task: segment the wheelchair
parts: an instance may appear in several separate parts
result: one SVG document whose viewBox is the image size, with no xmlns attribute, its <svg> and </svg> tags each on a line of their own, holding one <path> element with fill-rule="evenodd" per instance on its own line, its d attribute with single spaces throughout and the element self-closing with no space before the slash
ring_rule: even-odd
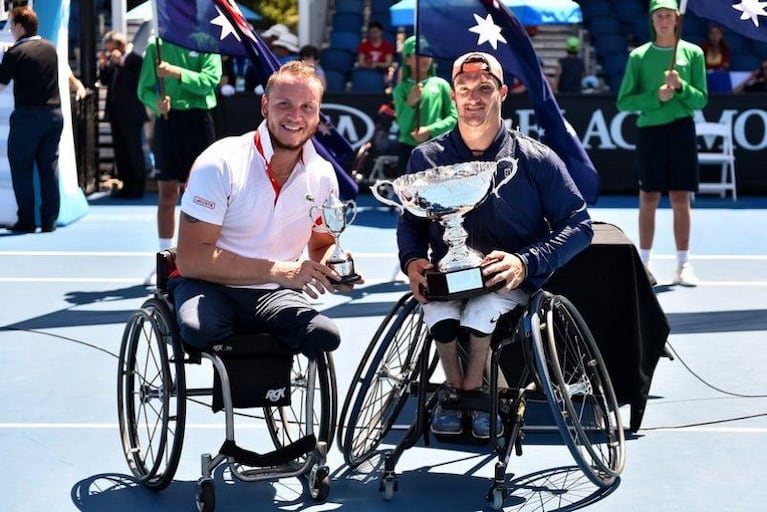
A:
<svg viewBox="0 0 767 512">
<path fill-rule="evenodd" d="M 306 476 L 311 496 L 318 501 L 324 501 L 329 494 L 330 481 L 326 458 L 334 436 L 337 401 L 335 372 L 331 353 L 324 353 L 314 361 L 288 350 L 267 333 L 240 333 L 204 351 L 187 345 L 179 337 L 172 301 L 167 291 L 167 279 L 175 268 L 175 251 L 167 250 L 157 254 L 157 289 L 130 318 L 124 330 L 120 351 L 117 388 L 119 428 L 126 461 L 134 477 L 147 488 L 158 491 L 170 485 L 179 464 L 185 432 L 187 398 L 210 396 L 214 412 L 223 409 L 226 423 L 224 441 L 215 457 L 206 453 L 201 456 L 202 476 L 197 482 L 196 503 L 198 511 L 209 512 L 215 510 L 214 470 L 223 464 L 235 478 L 242 481 L 271 481 L 283 478 Z M 235 409 L 246 408 L 262 408 L 264 422 L 275 450 L 264 454 L 242 448 L 235 443 Z M 186 386 L 186 365 L 200 365 L 203 359 L 210 361 L 214 370 L 213 387 L 192 389 Z"/>
<path fill-rule="evenodd" d="M 414 397 L 417 404 L 414 418 L 395 447 L 385 452 L 379 488 L 386 500 L 391 500 L 399 485 L 395 467 L 402 453 L 423 438 L 428 447 L 430 434 L 441 441 L 467 444 L 490 443 L 497 458 L 493 479 L 486 496 L 492 510 L 500 510 L 511 493 L 505 478 L 512 450 L 521 455 L 526 406 L 529 400 L 547 401 L 557 428 L 579 468 L 591 482 L 602 488 L 611 487 L 622 471 L 625 463 L 625 440 L 617 401 L 606 367 L 591 333 L 577 309 L 564 297 L 541 290 L 533 294 L 526 308 L 518 308 L 500 318 L 492 339 L 487 383 L 489 399 L 464 394 L 455 408 L 488 410 L 491 418 L 500 417 L 504 428 L 500 436 L 495 420 L 490 422 L 490 439 L 473 439 L 466 417 L 462 434 L 434 434 L 430 431 L 431 415 L 437 403 L 439 384 L 430 380 L 438 364 L 437 354 L 423 319 L 421 305 L 408 293 L 398 301 L 380 325 L 357 368 L 339 416 L 338 441 L 346 463 L 353 469 L 374 455 L 410 398 Z M 469 348 L 459 340 L 458 354 L 465 361 Z"/>
</svg>

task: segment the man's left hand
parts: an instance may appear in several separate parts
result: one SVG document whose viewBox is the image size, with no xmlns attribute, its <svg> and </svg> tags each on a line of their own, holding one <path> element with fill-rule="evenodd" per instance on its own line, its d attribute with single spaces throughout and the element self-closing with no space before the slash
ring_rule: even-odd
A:
<svg viewBox="0 0 767 512">
<path fill-rule="evenodd" d="M 505 282 L 504 289 L 508 290 L 512 290 L 518 287 L 524 280 L 526 276 L 526 268 L 519 256 L 498 250 L 495 250 L 488 254 L 482 261 L 482 272 L 485 277 L 492 276 L 485 284 L 489 287 L 500 282 Z"/>
</svg>

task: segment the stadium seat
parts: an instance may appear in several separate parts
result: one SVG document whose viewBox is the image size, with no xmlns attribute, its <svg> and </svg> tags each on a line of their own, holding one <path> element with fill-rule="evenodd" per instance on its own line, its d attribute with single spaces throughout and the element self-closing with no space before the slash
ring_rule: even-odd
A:
<svg viewBox="0 0 767 512">
<path fill-rule="evenodd" d="M 334 93 L 341 93 L 345 92 L 346 84 L 345 74 L 337 71 L 325 69 L 325 72 L 327 84 L 327 92 Z"/>
<path fill-rule="evenodd" d="M 384 75 L 381 71 L 372 69 L 355 69 L 351 75 L 351 87 L 350 92 L 359 93 L 382 93 L 385 87 L 384 80 Z"/>
<path fill-rule="evenodd" d="M 627 54 L 625 53 L 614 53 L 605 57 L 602 66 L 603 71 L 606 75 L 611 76 L 618 75 L 616 76 L 622 77 L 625 71 L 626 65 L 628 58 Z"/>
<path fill-rule="evenodd" d="M 604 57 L 614 54 L 618 54 L 627 55 L 627 40 L 623 35 L 617 34 L 603 34 L 593 42 L 599 56 Z"/>
<path fill-rule="evenodd" d="M 584 21 L 596 16 L 609 16 L 611 12 L 611 4 L 605 0 L 582 0 L 580 3 Z"/>
<path fill-rule="evenodd" d="M 363 16 L 361 12 L 359 13 L 334 13 L 332 25 L 333 27 L 333 31 L 354 33 L 358 35 L 358 43 L 363 26 Z"/>
<path fill-rule="evenodd" d="M 767 59 L 767 42 L 763 41 L 755 40 L 751 40 L 750 43 L 751 53 L 763 59 Z"/>
<path fill-rule="evenodd" d="M 589 32 L 595 37 L 599 37 L 605 34 L 621 34 L 621 26 L 617 19 L 611 17 L 599 16 L 588 20 L 587 24 Z"/>
<path fill-rule="evenodd" d="M 338 31 L 334 30 L 330 37 L 330 46 L 333 48 L 346 50 L 356 55 L 358 46 L 361 40 L 359 29 L 356 33 L 352 32 Z"/>
<path fill-rule="evenodd" d="M 761 67 L 761 59 L 755 55 L 749 54 L 732 54 L 730 60 L 730 71 L 752 71 Z"/>
<path fill-rule="evenodd" d="M 361 16 L 363 11 L 364 5 L 364 0 L 335 0 L 333 9 L 336 14 L 343 13 L 359 14 Z"/>
<path fill-rule="evenodd" d="M 346 75 L 353 69 L 356 58 L 356 54 L 355 54 L 343 49 L 332 48 L 328 48 L 320 52 L 320 63 L 323 69 L 337 71 Z"/>
<path fill-rule="evenodd" d="M 631 22 L 638 18 L 647 18 L 647 14 L 642 4 L 636 0 L 623 0 L 614 4 L 615 15 L 618 20 L 622 22 Z"/>
</svg>

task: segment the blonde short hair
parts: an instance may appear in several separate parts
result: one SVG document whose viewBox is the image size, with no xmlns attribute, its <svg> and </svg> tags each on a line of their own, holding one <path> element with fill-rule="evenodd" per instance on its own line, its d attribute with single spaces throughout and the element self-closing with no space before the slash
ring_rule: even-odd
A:
<svg viewBox="0 0 767 512">
<path fill-rule="evenodd" d="M 283 77 L 288 75 L 307 80 L 313 80 L 319 88 L 320 92 L 320 99 L 324 93 L 324 87 L 319 77 L 316 72 L 316 68 L 311 64 L 299 60 L 295 60 L 284 64 L 268 78 L 265 88 L 265 95 L 268 96 L 273 85 Z"/>
</svg>

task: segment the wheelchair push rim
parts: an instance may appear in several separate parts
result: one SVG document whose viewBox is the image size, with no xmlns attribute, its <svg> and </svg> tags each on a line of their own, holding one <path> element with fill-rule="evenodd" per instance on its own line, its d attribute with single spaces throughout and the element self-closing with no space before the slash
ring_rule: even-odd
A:
<svg viewBox="0 0 767 512">
<path fill-rule="evenodd" d="M 171 317 L 166 305 L 157 299 L 149 299 L 130 319 L 124 331 L 119 357 L 118 386 L 118 414 L 120 434 L 127 463 L 134 476 L 147 487 L 157 490 L 165 488 L 172 480 L 179 463 L 184 433 L 186 411 L 185 402 L 185 373 L 182 354 L 173 333 L 174 326 L 170 322 Z M 169 356 L 169 346 L 172 360 Z"/>
<path fill-rule="evenodd" d="M 572 304 L 563 297 L 549 294 L 540 294 L 532 306 L 531 325 L 536 368 L 541 385 L 561 434 L 577 464 L 593 483 L 601 487 L 611 486 L 625 465 L 624 435 L 617 401 L 605 366 L 592 335 L 582 318 Z"/>
<path fill-rule="evenodd" d="M 355 468 L 371 456 L 391 429 L 408 398 L 410 385 L 417 377 L 419 370 L 419 363 L 428 333 L 423 321 L 420 304 L 407 294 L 395 306 L 381 325 L 355 375 L 344 406 L 344 414 L 351 403 L 349 420 L 343 433 L 341 446 L 346 464 Z"/>
</svg>

